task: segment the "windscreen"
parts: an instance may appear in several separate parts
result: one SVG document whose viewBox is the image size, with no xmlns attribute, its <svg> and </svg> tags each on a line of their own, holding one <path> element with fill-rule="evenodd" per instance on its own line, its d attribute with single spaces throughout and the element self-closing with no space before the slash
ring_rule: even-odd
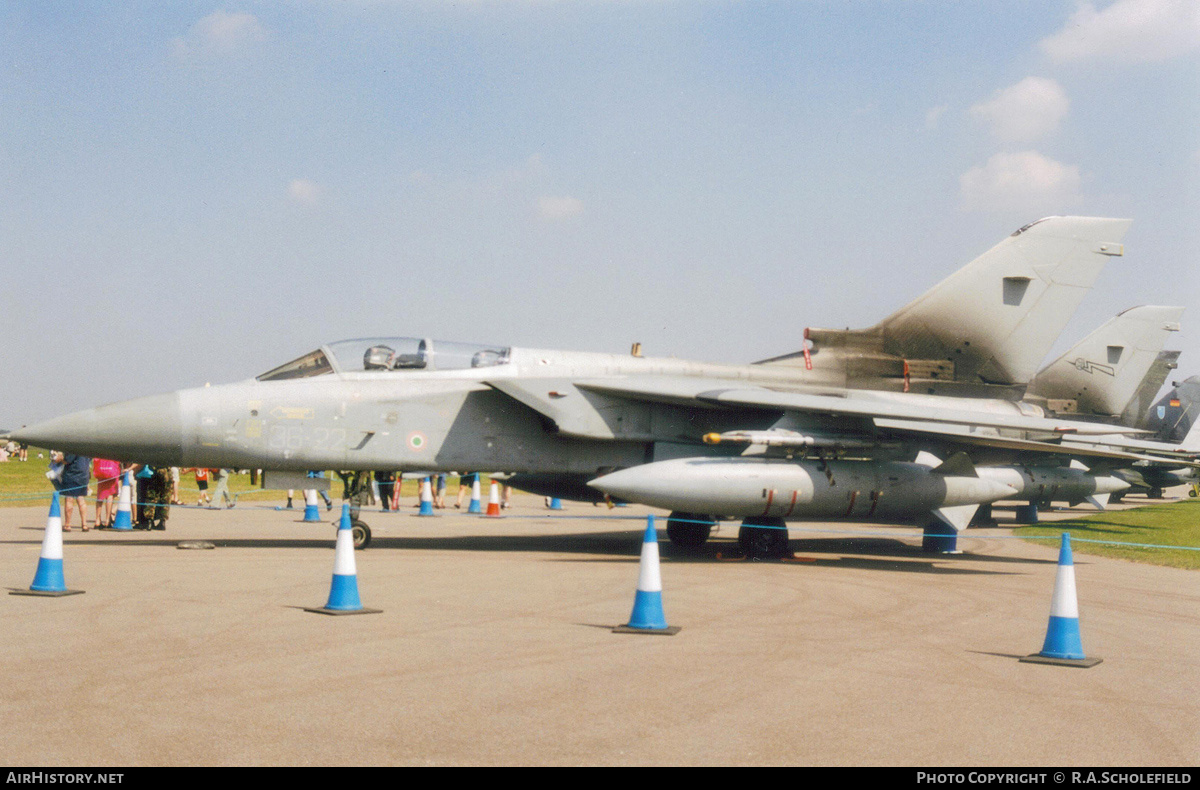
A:
<svg viewBox="0 0 1200 790">
<path fill-rule="evenodd" d="M 331 372 L 332 368 L 328 359 L 323 351 L 318 349 L 256 377 L 258 381 L 269 381 L 308 377 L 320 375 Z"/>
</svg>

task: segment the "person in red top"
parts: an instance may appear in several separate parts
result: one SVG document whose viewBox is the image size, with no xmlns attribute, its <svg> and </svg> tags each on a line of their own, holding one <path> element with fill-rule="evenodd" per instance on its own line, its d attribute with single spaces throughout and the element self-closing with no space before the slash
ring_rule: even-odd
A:
<svg viewBox="0 0 1200 790">
<path fill-rule="evenodd" d="M 95 525 L 97 529 L 107 528 L 111 527 L 115 515 L 116 497 L 119 489 L 121 470 L 120 463 L 114 460 L 95 458 L 92 463 L 93 474 L 97 483 L 97 489 L 95 505 Z"/>
<path fill-rule="evenodd" d="M 211 500 L 207 492 L 210 472 L 207 468 L 194 468 L 196 482 L 199 489 L 199 497 L 197 502 L 197 506 L 201 506 L 210 502 Z"/>
</svg>

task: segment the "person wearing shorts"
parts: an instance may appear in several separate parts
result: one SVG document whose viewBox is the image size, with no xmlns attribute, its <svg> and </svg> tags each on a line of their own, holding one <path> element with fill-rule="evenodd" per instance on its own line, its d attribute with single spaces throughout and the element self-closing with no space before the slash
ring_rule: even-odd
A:
<svg viewBox="0 0 1200 790">
<path fill-rule="evenodd" d="M 195 478 L 199 491 L 197 506 L 205 505 L 211 501 L 207 492 L 210 470 L 203 468 L 196 468 L 194 471 Z"/>
<path fill-rule="evenodd" d="M 90 479 L 90 461 L 88 457 L 71 454 L 59 454 L 63 465 L 60 494 L 63 500 L 62 520 L 62 531 L 71 531 L 71 515 L 73 510 L 78 510 L 81 530 L 85 532 L 89 530 L 86 520 L 86 509 L 84 501 Z"/>
</svg>

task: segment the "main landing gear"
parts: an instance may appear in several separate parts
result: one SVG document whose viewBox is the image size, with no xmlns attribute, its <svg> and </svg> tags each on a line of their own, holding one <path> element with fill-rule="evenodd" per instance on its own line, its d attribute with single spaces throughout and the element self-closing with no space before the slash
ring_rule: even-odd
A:
<svg viewBox="0 0 1200 790">
<path fill-rule="evenodd" d="M 701 548 L 710 536 L 712 528 L 717 524 L 714 516 L 680 512 L 672 512 L 668 518 L 667 525 L 667 535 L 671 542 L 681 549 L 694 550 Z"/>
<path fill-rule="evenodd" d="M 744 520 L 738 534 L 739 547 L 748 559 L 778 559 L 790 556 L 788 531 L 784 519 L 771 517 L 749 517 Z M 712 515 L 677 512 L 670 513 L 667 523 L 667 536 L 677 548 L 694 551 L 702 547 L 710 537 L 712 529 L 718 522 Z"/>
<path fill-rule="evenodd" d="M 778 559 L 790 556 L 789 545 L 789 537 L 786 524 L 782 518 L 772 517 L 750 517 L 745 519 L 739 531 L 738 542 L 744 554 L 750 559 Z"/>
</svg>

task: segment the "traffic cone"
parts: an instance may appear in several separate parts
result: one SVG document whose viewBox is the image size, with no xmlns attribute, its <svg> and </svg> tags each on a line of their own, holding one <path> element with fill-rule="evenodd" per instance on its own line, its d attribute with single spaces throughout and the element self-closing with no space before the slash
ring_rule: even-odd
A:
<svg viewBox="0 0 1200 790">
<path fill-rule="evenodd" d="M 434 516 L 432 490 L 430 478 L 426 477 L 422 481 L 420 492 L 420 505 L 417 516 Z"/>
<path fill-rule="evenodd" d="M 479 475 L 476 474 L 473 481 L 471 498 L 467 512 L 470 514 L 478 514 L 482 512 L 481 503 L 481 488 Z"/>
<path fill-rule="evenodd" d="M 489 501 L 485 515 L 489 517 L 501 517 L 501 513 L 499 487 L 496 481 L 492 479 L 490 487 Z"/>
<path fill-rule="evenodd" d="M 657 534 L 653 515 L 649 515 L 643 541 L 639 567 L 639 576 L 634 605 L 629 623 L 613 629 L 615 633 L 635 633 L 673 635 L 681 631 L 680 627 L 671 627 L 667 625 L 663 611 L 661 594 L 662 588 Z"/>
<path fill-rule="evenodd" d="M 1086 658 L 1081 645 L 1074 569 L 1069 534 L 1063 532 L 1059 559 L 1046 638 L 1041 652 L 1021 659 L 1022 662 L 1043 663 L 1087 668 L 1100 663 L 1102 658 Z"/>
<path fill-rule="evenodd" d="M 344 503 L 336 541 L 334 569 L 329 597 L 325 606 L 320 608 L 306 608 L 305 611 L 334 615 L 378 613 L 382 610 L 364 608 L 361 603 L 357 586 L 352 527 L 349 504 Z"/>
<path fill-rule="evenodd" d="M 315 489 L 307 489 L 305 492 L 305 508 L 303 522 L 317 522 L 321 521 L 317 499 L 317 493 Z"/>
<path fill-rule="evenodd" d="M 70 590 L 65 587 L 63 568 L 63 554 L 62 521 L 59 494 L 56 490 L 53 495 L 49 512 L 39 561 L 33 582 L 28 590 L 12 590 L 10 594 L 58 597 L 82 593 L 82 590 Z"/>
<path fill-rule="evenodd" d="M 119 492 L 117 507 L 113 525 L 113 530 L 132 530 L 131 506 L 132 494 L 132 481 L 130 472 L 126 472 L 123 476 Z"/>
<path fill-rule="evenodd" d="M 561 500 L 556 497 L 552 497 L 549 502 L 548 508 L 552 510 L 563 510 L 563 506 Z"/>
</svg>

